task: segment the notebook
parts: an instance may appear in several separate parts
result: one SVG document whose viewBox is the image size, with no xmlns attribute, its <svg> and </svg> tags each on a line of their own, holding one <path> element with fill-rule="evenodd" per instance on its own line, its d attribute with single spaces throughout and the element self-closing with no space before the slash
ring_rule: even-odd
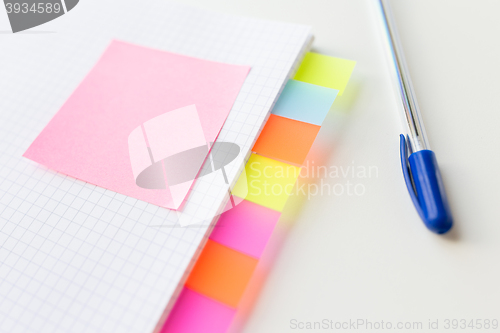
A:
<svg viewBox="0 0 500 333">
<path fill-rule="evenodd" d="M 87 0 L 66 15 L 21 34 L 1 34 L 3 50 L 0 54 L 0 250 L 0 332 L 152 332 L 164 313 L 168 313 L 184 280 L 206 239 L 213 217 L 226 204 L 228 187 L 234 183 L 250 153 L 251 148 L 284 84 L 310 44 L 310 28 L 306 26 L 226 15 L 159 0 L 141 4 L 131 0 L 109 1 Z M 27 148 L 64 103 L 97 61 L 112 39 L 214 61 L 252 67 L 240 91 L 217 140 L 236 143 L 241 149 L 242 162 L 226 167 L 228 186 L 213 186 L 214 179 L 208 176 L 196 181 L 182 211 L 176 212 L 62 175 L 22 157 Z M 7 17 L 0 17 L 0 30 L 9 30 Z"/>
</svg>

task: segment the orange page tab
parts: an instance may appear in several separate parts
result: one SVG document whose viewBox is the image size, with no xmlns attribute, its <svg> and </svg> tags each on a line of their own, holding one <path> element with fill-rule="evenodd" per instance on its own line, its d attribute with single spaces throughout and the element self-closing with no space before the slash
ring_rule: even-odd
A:
<svg viewBox="0 0 500 333">
<path fill-rule="evenodd" d="M 261 155 L 295 164 L 301 165 L 304 161 L 321 127 L 316 125 L 282 117 L 281 116 L 271 115 L 256 142 L 252 150 Z"/>
</svg>

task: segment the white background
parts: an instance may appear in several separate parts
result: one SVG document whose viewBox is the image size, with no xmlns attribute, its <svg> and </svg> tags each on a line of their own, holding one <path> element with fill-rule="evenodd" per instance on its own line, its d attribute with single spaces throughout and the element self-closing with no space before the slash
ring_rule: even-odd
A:
<svg viewBox="0 0 500 333">
<path fill-rule="evenodd" d="M 430 143 L 438 158 L 455 220 L 453 231 L 445 236 L 437 236 L 426 230 L 413 207 L 402 178 L 399 160 L 399 135 L 401 127 L 380 41 L 369 1 L 355 0 L 322 1 L 260 0 L 187 0 L 182 2 L 225 12 L 312 25 L 315 38 L 313 49 L 321 53 L 356 60 L 358 64 L 346 93 L 335 104 L 335 112 L 330 112 L 312 150 L 323 154 L 326 166 L 377 166 L 379 176 L 368 179 L 342 178 L 325 180 L 330 184 L 361 183 L 367 188 L 363 196 L 333 195 L 317 196 L 308 201 L 303 198 L 292 198 L 282 220 L 289 228 L 264 282 L 244 330 L 248 333 L 294 332 L 290 325 L 292 319 L 305 322 L 326 319 L 337 321 L 365 319 L 375 322 L 422 321 L 425 329 L 429 320 L 439 320 L 439 331 L 444 331 L 444 319 L 500 319 L 500 265 L 500 212 L 499 134 L 500 48 L 499 1 L 441 0 L 398 0 L 392 2 Z"/>
</svg>

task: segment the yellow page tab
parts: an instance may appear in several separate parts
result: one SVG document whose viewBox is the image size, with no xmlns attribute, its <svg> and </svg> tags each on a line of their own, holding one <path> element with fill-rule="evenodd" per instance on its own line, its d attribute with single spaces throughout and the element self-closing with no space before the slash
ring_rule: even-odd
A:
<svg viewBox="0 0 500 333">
<path fill-rule="evenodd" d="M 339 95 L 342 95 L 345 88 L 350 78 L 356 63 L 355 61 L 338 58 L 310 52 L 308 52 L 305 56 L 294 78 L 296 80 L 329 88 L 335 89 L 339 90 Z"/>
<path fill-rule="evenodd" d="M 245 167 L 245 173 L 242 173 L 235 186 L 232 193 L 239 197 L 271 209 L 281 212 L 289 196 L 292 192 L 296 181 L 300 172 L 300 168 L 281 162 L 255 154 L 252 154 Z"/>
</svg>

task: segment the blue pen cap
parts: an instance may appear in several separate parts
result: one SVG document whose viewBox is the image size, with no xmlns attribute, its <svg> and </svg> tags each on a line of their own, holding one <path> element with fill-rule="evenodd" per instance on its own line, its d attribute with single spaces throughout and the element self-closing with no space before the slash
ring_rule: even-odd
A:
<svg viewBox="0 0 500 333">
<path fill-rule="evenodd" d="M 412 153 L 408 159 L 408 148 L 403 135 L 401 135 L 401 159 L 404 177 L 409 192 L 415 206 L 419 214 L 427 228 L 436 233 L 441 234 L 445 233 L 451 229 L 453 221 L 446 194 L 437 162 L 434 152 L 430 150 L 423 150 Z"/>
</svg>

